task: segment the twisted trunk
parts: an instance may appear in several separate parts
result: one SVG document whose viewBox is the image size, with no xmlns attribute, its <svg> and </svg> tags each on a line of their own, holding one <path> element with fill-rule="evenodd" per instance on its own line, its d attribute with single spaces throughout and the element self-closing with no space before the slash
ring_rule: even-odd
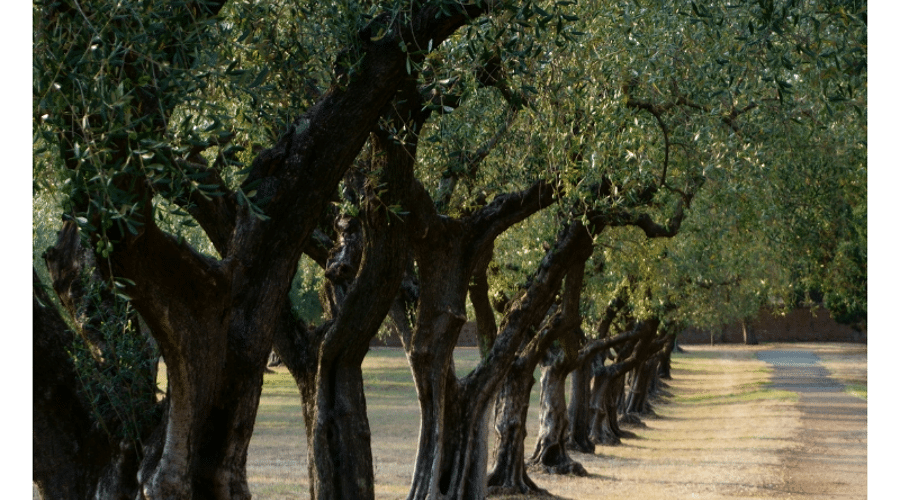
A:
<svg viewBox="0 0 900 500">
<path fill-rule="evenodd" d="M 635 367 L 635 378 L 627 401 L 625 413 L 635 418 L 639 415 L 655 415 L 649 400 L 659 385 L 659 365 L 664 356 L 671 351 L 674 334 L 662 331 L 660 336 L 645 344 L 644 349 L 637 349 L 638 356 L 643 358 L 639 365 Z"/>
<path fill-rule="evenodd" d="M 676 347 L 676 336 L 672 335 L 669 340 L 668 340 L 659 365 L 658 379 L 670 380 L 672 379 L 671 372 L 671 356 Z"/>
<path fill-rule="evenodd" d="M 540 451 L 541 445 L 548 449 L 555 445 L 562 446 L 564 456 L 565 418 L 564 381 L 583 336 L 579 327 L 581 320 L 579 309 L 585 262 L 592 252 L 592 245 L 590 239 L 584 238 L 579 241 L 578 257 L 570 261 L 560 305 L 548 314 L 545 324 L 536 338 L 520 349 L 512 370 L 507 376 L 498 399 L 498 410 L 495 416 L 495 427 L 499 438 L 496 464 L 488 481 L 495 492 L 546 494 L 545 490 L 537 487 L 525 473 L 524 441 L 527 432 L 525 428 L 530 392 L 534 382 L 533 372 L 540 359 L 551 359 L 550 363 L 557 365 L 562 377 L 562 386 L 545 387 L 542 376 L 541 409 L 541 426 L 538 436 L 538 448 L 532 456 L 531 461 L 557 473 L 583 473 L 584 469 L 579 464 L 555 455 L 553 451 L 546 453 Z M 563 346 L 563 350 L 552 355 L 546 351 L 557 339 Z M 561 436 L 557 431 L 558 413 L 563 413 Z M 563 391 L 555 396 L 545 391 Z"/>
<path fill-rule="evenodd" d="M 585 336 L 580 327 L 582 320 L 580 308 L 585 266 L 585 262 L 592 252 L 592 247 L 584 252 L 585 259 L 575 263 L 566 279 L 566 283 L 562 298 L 562 313 L 565 323 L 558 344 L 545 353 L 541 365 L 540 422 L 535 449 L 530 459 L 532 463 L 551 473 L 558 474 L 573 474 L 581 476 L 588 474 L 581 464 L 571 459 L 566 450 L 566 442 L 569 424 L 566 411 L 565 390 L 565 380 L 569 373 L 579 364 L 579 351 L 585 340 Z"/>
<path fill-rule="evenodd" d="M 605 367 L 595 374 L 592 384 L 592 391 L 591 408 L 595 411 L 590 438 L 595 444 L 610 446 L 621 444 L 621 438 L 632 438 L 636 437 L 634 433 L 621 429 L 619 425 L 619 403 L 625 391 L 625 372 L 616 374 L 617 370 Z"/>
<path fill-rule="evenodd" d="M 70 331 L 35 273 L 33 278 L 35 375 L 34 386 L 34 481 L 45 498 L 89 497 L 105 498 L 138 495 L 137 471 L 145 454 L 161 447 L 161 432 L 152 433 L 162 423 L 165 405 L 156 401 L 156 369 L 159 356 L 151 337 L 140 326 L 140 319 L 126 301 L 110 291 L 97 269 L 93 253 L 82 248 L 79 230 L 73 222 L 66 222 L 59 233 L 56 244 L 44 253 L 53 288 L 74 329 Z"/>
<path fill-rule="evenodd" d="M 626 401 L 624 413 L 628 415 L 655 415 L 648 400 L 652 384 L 652 380 L 657 372 L 657 366 L 654 360 L 647 359 L 634 370 L 634 377 Z"/>
<path fill-rule="evenodd" d="M 285 318 L 286 327 L 274 344 L 294 377 L 303 396 L 309 458 L 308 462 L 312 499 L 374 499 L 374 472 L 361 366 L 369 345 L 392 306 L 408 263 L 409 232 L 405 219 L 390 212 L 387 207 L 400 203 L 412 181 L 414 146 L 397 144 L 381 131 L 371 135 L 373 152 L 366 167 L 377 173 L 370 182 L 357 172 L 346 183 L 355 186 L 355 197 L 361 206 L 360 218 L 341 216 L 336 223 L 338 239 L 325 264 L 327 311 L 330 321 L 310 332 L 303 324 L 290 328 L 290 318 Z M 299 341 L 291 341 L 292 332 L 301 334 Z"/>
<path fill-rule="evenodd" d="M 491 398 L 477 395 L 457 384 L 453 384 L 443 392 L 442 404 L 422 405 L 423 410 L 415 472 L 408 498 L 473 499 L 483 499 L 486 495 L 486 484 L 485 471 L 487 462 L 486 435 L 486 419 L 487 403 Z M 427 390 L 432 390 L 434 385 L 417 383 L 417 387 L 430 386 Z M 437 373 L 433 372 L 430 381 L 437 381 Z"/>
<path fill-rule="evenodd" d="M 626 332 L 611 338 L 603 338 L 608 335 L 611 324 L 625 303 L 622 296 L 618 296 L 610 302 L 598 327 L 598 332 L 600 339 L 590 342 L 580 350 L 572 374 L 572 396 L 568 408 L 568 415 L 571 428 L 567 440 L 567 448 L 586 453 L 594 453 L 595 445 L 591 439 L 591 435 L 597 405 L 592 406 L 591 399 L 592 395 L 591 386 L 594 370 L 594 366 L 602 367 L 608 355 L 609 349 L 631 341 L 639 336 L 639 331 Z"/>
<path fill-rule="evenodd" d="M 597 445 L 619 445 L 622 437 L 634 437 L 633 433 L 623 431 L 619 426 L 618 409 L 624 394 L 625 382 L 624 378 L 628 371 L 633 369 L 641 360 L 659 324 L 658 319 L 652 319 L 637 324 L 628 337 L 637 339 L 636 343 L 628 343 L 617 353 L 616 362 L 608 366 L 603 366 L 603 359 L 599 357 L 594 367 L 594 373 L 591 392 L 591 409 L 595 412 L 592 424 L 590 439 Z"/>
<path fill-rule="evenodd" d="M 526 425 L 530 396 L 535 380 L 533 374 L 534 366 L 520 359 L 513 365 L 498 395 L 494 415 L 494 426 L 498 440 L 496 447 L 496 460 L 494 468 L 488 477 L 488 490 L 491 495 L 548 494 L 546 490 L 538 487 L 527 475 L 524 444 L 527 433 Z"/>
<path fill-rule="evenodd" d="M 612 446 L 620 444 L 622 436 L 616 418 L 615 399 L 616 395 L 614 390 L 618 381 L 609 375 L 605 366 L 594 370 L 591 395 L 591 409 L 594 413 L 590 434 L 591 441 L 598 445 Z"/>
<path fill-rule="evenodd" d="M 571 359 L 567 360 L 565 356 L 554 356 L 541 365 L 541 397 L 540 424 L 536 446 L 531 458 L 531 462 L 543 468 L 546 472 L 554 474 L 572 474 L 584 477 L 587 473 L 581 464 L 575 461 L 569 456 L 565 446 L 568 429 L 568 420 L 566 412 L 565 391 L 565 379 L 574 364 Z"/>
<path fill-rule="evenodd" d="M 571 397 L 567 409 L 570 428 L 566 445 L 568 449 L 590 454 L 594 454 L 595 446 L 590 439 L 590 428 L 592 413 L 590 407 L 590 386 L 593 359 L 588 358 L 573 370 L 571 374 Z"/>
</svg>

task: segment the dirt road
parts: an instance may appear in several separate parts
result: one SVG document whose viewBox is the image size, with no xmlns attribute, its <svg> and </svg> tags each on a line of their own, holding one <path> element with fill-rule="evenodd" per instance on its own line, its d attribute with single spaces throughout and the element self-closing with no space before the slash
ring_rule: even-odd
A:
<svg viewBox="0 0 900 500">
<path fill-rule="evenodd" d="M 798 408 L 801 413 L 801 426 L 796 445 L 780 452 L 780 456 L 785 466 L 784 491 L 790 499 L 822 499 L 867 498 L 867 402 L 844 392 L 844 385 L 831 377 L 814 350 L 799 350 L 793 345 L 791 349 L 772 349 L 758 352 L 757 357 L 773 366 L 773 387 L 798 392 Z"/>
</svg>

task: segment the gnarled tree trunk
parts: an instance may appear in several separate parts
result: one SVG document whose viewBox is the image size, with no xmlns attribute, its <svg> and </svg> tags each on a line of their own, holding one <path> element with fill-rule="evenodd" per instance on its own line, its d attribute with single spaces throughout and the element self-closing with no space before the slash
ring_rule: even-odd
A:
<svg viewBox="0 0 900 500">
<path fill-rule="evenodd" d="M 582 465 L 570 457 L 566 449 L 566 442 L 568 427 L 565 396 L 565 379 L 575 360 L 560 353 L 555 356 L 550 352 L 541 365 L 541 390 L 540 423 L 535 449 L 531 457 L 531 463 L 541 467 L 547 472 L 555 474 L 571 474 L 583 476 L 588 474 Z"/>
<path fill-rule="evenodd" d="M 56 244 L 44 253 L 53 287 L 74 328 L 73 335 L 34 272 L 34 347 L 35 353 L 34 402 L 34 479 L 44 498 L 90 497 L 105 498 L 138 495 L 137 471 L 145 454 L 161 446 L 160 433 L 150 435 L 161 423 L 165 405 L 156 401 L 156 369 L 159 356 L 152 341 L 140 327 L 140 319 L 126 301 L 111 292 L 97 269 L 93 253 L 82 248 L 78 226 L 68 221 L 60 231 Z"/>
<path fill-rule="evenodd" d="M 142 496 L 148 500 L 202 498 L 228 500 L 250 498 L 246 477 L 246 455 L 255 420 L 266 360 L 272 348 L 276 328 L 280 327 L 296 265 L 321 213 L 400 86 L 408 77 L 407 64 L 425 59 L 424 50 L 411 55 L 401 48 L 400 40 L 428 40 L 437 47 L 458 28 L 482 13 L 485 5 L 441 6 L 444 15 L 437 16 L 438 5 L 424 5 L 394 23 L 386 36 L 373 41 L 369 27 L 361 30 L 353 49 L 361 61 L 353 75 L 336 74 L 335 84 L 269 148 L 256 157 L 239 193 L 229 188 L 217 171 L 174 152 L 166 159 L 186 169 L 186 178 L 216 187 L 221 196 L 188 196 L 196 191 L 172 200 L 186 209 L 206 232 L 222 259 L 218 260 L 201 255 L 182 240 L 165 233 L 156 224 L 153 202 L 157 186 L 137 171 L 122 171 L 114 178 L 116 188 L 131 195 L 131 215 L 142 224 L 130 230 L 114 225 L 102 236 L 117 244 L 100 270 L 105 279 L 122 278 L 128 281 L 123 290 L 149 327 L 167 364 L 168 384 L 166 412 L 142 450 L 140 468 L 133 476 Z M 322 394 L 334 393 L 334 411 L 318 421 L 329 422 L 343 410 L 339 392 L 358 390 L 350 370 L 347 379 L 326 377 L 342 367 L 329 365 L 336 351 L 328 346 L 329 338 L 342 339 L 348 329 L 339 327 L 324 333 L 322 383 Z M 165 108 L 152 83 L 140 88 L 145 114 L 134 121 L 147 124 L 147 139 L 159 138 L 176 103 Z M 189 30 L 217 13 L 225 1 L 187 7 L 181 23 Z M 57 21 L 80 25 L 83 17 L 70 9 Z M 254 193 L 248 200 L 264 207 L 265 219 L 252 212 L 243 193 Z M 66 144 L 73 132 L 63 130 L 60 143 Z M 123 147 L 120 155 L 131 155 L 130 148 Z M 183 61 L 168 61 L 181 70 Z M 67 156 L 67 166 L 79 164 Z M 101 237 L 93 234 L 92 245 Z M 89 220 L 97 228 L 100 220 Z M 132 65 L 125 70 L 142 69 Z"/>
<path fill-rule="evenodd" d="M 633 437 L 633 434 L 621 430 L 618 424 L 617 400 L 624 388 L 624 372 L 616 376 L 612 367 L 595 367 L 592 382 L 591 408 L 594 413 L 590 435 L 591 441 L 598 445 L 611 446 L 621 444 L 621 437 Z"/>
<path fill-rule="evenodd" d="M 499 436 L 496 465 L 489 478 L 492 492 L 546 494 L 545 490 L 537 487 L 525 473 L 524 441 L 526 434 L 526 421 L 531 389 L 534 383 L 533 372 L 540 359 L 551 359 L 550 363 L 557 366 L 562 376 L 562 387 L 551 387 L 564 391 L 564 380 L 583 334 L 578 327 L 581 321 L 579 308 L 585 261 L 590 255 L 592 248 L 589 241 L 584 240 L 581 259 L 571 262 L 558 311 L 549 313 L 544 326 L 536 338 L 521 349 L 516 361 L 507 376 L 498 399 L 498 410 L 495 415 L 495 428 Z M 538 448 L 531 458 L 532 462 L 556 473 L 585 473 L 583 467 L 567 458 L 563 444 L 565 436 L 565 405 L 564 392 L 560 401 L 545 391 L 544 380 L 542 376 L 541 407 L 541 426 L 538 436 Z M 546 351 L 555 340 L 559 340 L 565 347 L 552 354 Z M 557 434 L 559 412 L 563 414 L 561 435 Z M 554 454 L 552 446 L 563 447 L 562 456 Z M 541 443 L 548 452 L 541 452 Z"/>
<path fill-rule="evenodd" d="M 590 439 L 590 426 L 593 414 L 590 410 L 590 385 L 593 360 L 589 358 L 573 370 L 571 374 L 571 396 L 567 410 L 570 429 L 566 444 L 568 449 L 590 454 L 594 453 L 595 445 Z"/>
<path fill-rule="evenodd" d="M 591 405 L 591 381 L 593 377 L 594 365 L 602 366 L 608 354 L 609 349 L 629 341 L 636 336 L 636 332 L 625 333 L 612 338 L 608 338 L 610 328 L 613 321 L 625 304 L 624 300 L 627 287 L 621 287 L 617 292 L 615 298 L 610 301 L 598 326 L 596 336 L 599 338 L 580 348 L 572 373 L 572 384 L 571 397 L 568 407 L 568 414 L 570 429 L 566 444 L 569 449 L 586 453 L 594 453 L 595 445 L 590 436 L 596 410 Z"/>
<path fill-rule="evenodd" d="M 645 348 L 638 350 L 638 355 L 645 359 L 635 368 L 636 379 L 633 383 L 626 405 L 626 414 L 635 416 L 640 415 L 655 415 L 649 400 L 659 389 L 660 384 L 659 377 L 659 366 L 662 359 L 672 352 L 674 333 L 667 333 L 661 329 L 660 335 L 651 342 L 647 343 Z"/>
<path fill-rule="evenodd" d="M 534 384 L 533 373 L 539 360 L 552 342 L 562 334 L 576 326 L 578 318 L 577 309 L 572 314 L 570 297 L 568 303 L 565 299 L 562 306 L 557 312 L 551 311 L 537 336 L 521 348 L 515 362 L 506 376 L 498 395 L 494 417 L 495 429 L 498 439 L 496 453 L 496 462 L 492 471 L 488 478 L 489 491 L 493 494 L 547 494 L 546 490 L 539 488 L 527 475 L 524 447 L 524 441 L 527 434 L 526 424 L 531 391 Z M 574 285 L 580 287 L 581 278 L 574 278 L 567 282 L 565 296 Z"/>
<path fill-rule="evenodd" d="M 494 426 L 498 439 L 496 447 L 496 461 L 493 469 L 488 478 L 488 490 L 491 495 L 547 494 L 546 490 L 539 487 L 531 480 L 527 473 L 524 447 L 527 430 L 526 426 L 530 395 L 535 381 L 533 374 L 534 366 L 520 358 L 509 371 L 498 395 L 494 415 Z"/>
<path fill-rule="evenodd" d="M 603 359 L 599 358 L 594 367 L 594 376 L 592 382 L 591 406 L 595 414 L 591 431 L 591 440 L 597 445 L 620 445 L 622 437 L 634 437 L 632 433 L 622 430 L 619 426 L 618 409 L 624 394 L 625 382 L 624 378 L 627 372 L 635 367 L 639 363 L 659 324 L 657 318 L 638 323 L 634 328 L 633 333 L 637 339 L 636 344 L 627 344 L 617 353 L 616 362 L 608 366 L 602 366 Z"/>
</svg>

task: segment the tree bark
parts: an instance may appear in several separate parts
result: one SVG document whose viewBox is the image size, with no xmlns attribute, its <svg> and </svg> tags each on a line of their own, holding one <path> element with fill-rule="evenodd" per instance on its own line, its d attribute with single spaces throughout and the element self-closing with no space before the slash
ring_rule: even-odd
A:
<svg viewBox="0 0 900 500">
<path fill-rule="evenodd" d="M 579 462 L 575 461 L 569 456 L 565 446 L 568 429 L 568 420 L 566 412 L 565 389 L 565 382 L 566 376 L 574 364 L 573 359 L 566 360 L 565 355 L 559 356 L 553 356 L 549 353 L 541 367 L 541 404 L 539 429 L 535 449 L 530 459 L 532 463 L 543 468 L 546 472 L 554 474 L 572 474 L 584 477 L 588 473 Z"/>
<path fill-rule="evenodd" d="M 552 342 L 576 327 L 580 319 L 577 308 L 582 280 L 583 262 L 574 264 L 567 279 L 562 305 L 551 309 L 539 334 L 530 342 L 522 348 L 501 386 L 494 415 L 495 429 L 498 437 L 495 466 L 488 478 L 489 491 L 493 494 L 527 494 L 546 495 L 547 491 L 539 487 L 527 476 L 524 449 L 524 440 L 527 434 L 526 425 L 531 389 L 534 384 L 533 373 L 538 363 Z M 573 293 L 573 289 L 577 289 L 578 294 Z"/>
<path fill-rule="evenodd" d="M 583 260 L 574 263 L 566 280 L 566 287 L 563 297 L 562 313 L 568 325 L 566 329 L 574 334 L 560 336 L 560 342 L 563 348 L 562 354 L 554 358 L 542 367 L 541 423 L 535 451 L 530 461 L 552 473 L 563 473 L 586 474 L 584 468 L 569 456 L 566 449 L 566 441 L 569 436 L 565 399 L 565 379 L 569 372 L 591 355 L 585 351 L 580 358 L 578 350 L 584 342 L 584 334 L 576 327 L 582 322 L 579 312 L 580 296 L 585 264 Z M 510 401 L 502 403 L 502 408 L 508 412 L 509 424 L 497 424 L 509 437 L 500 435 L 500 446 L 505 447 L 498 450 L 498 463 L 489 480 L 494 485 L 501 486 L 508 491 L 527 491 L 534 484 L 520 471 L 525 469 L 515 461 L 519 458 L 517 439 L 524 439 L 524 422 L 521 416 L 527 413 L 527 393 L 523 388 L 528 380 L 510 380 L 516 373 L 511 371 L 501 395 L 513 398 L 522 398 L 521 402 Z M 608 225 L 618 225 L 621 221 L 613 221 L 606 217 L 591 215 L 593 234 L 598 234 Z M 614 300 L 610 305 L 601 324 L 601 329 L 606 332 L 621 304 L 621 300 Z M 657 232 L 660 228 L 647 219 L 640 219 L 645 220 L 644 229 L 648 237 L 669 236 L 668 230 Z M 534 365 L 524 364 L 526 354 L 522 354 L 518 361 L 523 361 L 522 376 L 530 380 Z M 600 349 L 600 345 L 594 343 L 585 349 L 592 353 Z M 605 346 L 613 345 L 625 339 L 618 339 Z M 591 250 L 585 250 L 585 261 L 589 255 Z"/>
<path fill-rule="evenodd" d="M 534 342 L 521 352 L 504 385 L 500 399 L 507 414 L 497 413 L 496 426 L 499 436 L 497 463 L 489 481 L 498 487 L 497 491 L 543 493 L 528 477 L 525 471 L 523 443 L 530 387 L 533 383 L 533 372 L 539 359 L 543 358 L 541 384 L 541 422 L 535 450 L 529 462 L 551 473 L 585 475 L 587 471 L 568 455 L 565 444 L 568 426 L 565 399 L 565 377 L 580 362 L 579 349 L 584 341 L 584 335 L 579 326 L 581 322 L 580 307 L 585 262 L 593 249 L 586 240 L 582 260 L 572 262 L 562 296 L 559 311 L 551 316 L 538 342 Z M 548 352 L 547 349 L 552 341 L 558 341 L 560 347 Z"/>
<path fill-rule="evenodd" d="M 371 182 L 359 175 L 346 183 L 357 187 L 353 197 L 362 205 L 360 219 L 343 216 L 336 223 L 338 239 L 325 264 L 325 309 L 330 319 L 318 329 L 310 330 L 301 324 L 291 327 L 291 318 L 284 318 L 285 326 L 274 344 L 294 376 L 303 397 L 308 446 L 311 495 L 313 499 L 374 498 L 374 478 L 370 430 L 367 418 L 361 364 L 371 342 L 394 302 L 409 259 L 408 229 L 405 219 L 387 208 L 399 204 L 413 182 L 415 143 L 398 144 L 382 131 L 377 131 L 371 138 L 372 151 L 367 163 L 374 176 Z"/>
<path fill-rule="evenodd" d="M 527 475 L 524 445 L 527 433 L 526 424 L 531 390 L 535 381 L 533 375 L 534 366 L 520 358 L 510 370 L 498 395 L 494 415 L 494 425 L 498 440 L 496 447 L 496 461 L 493 469 L 488 478 L 488 492 L 492 495 L 514 495 L 518 494 L 547 495 L 547 491 L 537 486 Z"/>
<path fill-rule="evenodd" d="M 635 368 L 634 373 L 634 377 L 629 391 L 625 408 L 623 413 L 630 416 L 635 415 L 655 415 L 648 400 L 653 377 L 657 370 L 656 361 L 648 359 Z"/>
<path fill-rule="evenodd" d="M 35 392 L 34 405 L 35 481 L 44 497 L 57 498 L 72 494 L 104 498 L 136 495 L 138 490 L 137 471 L 143 457 L 160 444 L 157 434 L 150 435 L 162 421 L 164 405 L 156 401 L 156 368 L 159 356 L 148 334 L 140 326 L 140 319 L 123 299 L 112 293 L 97 270 L 93 252 L 83 250 L 78 227 L 67 221 L 60 230 L 56 244 L 44 253 L 53 287 L 77 334 L 71 333 L 34 273 L 34 302 Z"/>
<path fill-rule="evenodd" d="M 596 335 L 598 339 L 587 344 L 580 349 L 572 374 L 572 394 L 568 407 L 568 414 L 570 429 L 566 444 L 569 449 L 587 453 L 593 453 L 596 445 L 589 439 L 594 415 L 590 405 L 591 395 L 591 382 L 594 364 L 602 365 L 610 348 L 629 341 L 637 334 L 633 332 L 620 335 L 613 338 L 608 338 L 610 328 L 613 321 L 625 304 L 624 298 L 627 288 L 623 287 L 618 290 L 614 299 L 610 301 L 597 328 Z"/>
<path fill-rule="evenodd" d="M 571 272 L 567 277 L 562 299 L 561 313 L 565 322 L 557 346 L 545 351 L 541 364 L 540 422 L 535 449 L 530 459 L 531 463 L 542 468 L 547 472 L 555 474 L 572 474 L 580 476 L 588 475 L 584 467 L 569 456 L 566 449 L 566 442 L 569 424 L 566 410 L 565 391 L 565 382 L 567 375 L 578 365 L 579 349 L 586 338 L 580 327 L 582 320 L 580 312 L 581 294 L 583 285 L 585 262 L 592 252 L 592 247 L 590 252 L 585 252 L 585 259 L 573 264 Z"/>
<path fill-rule="evenodd" d="M 670 380 L 672 379 L 671 372 L 671 356 L 677 345 L 677 335 L 671 335 L 666 345 L 660 364 L 658 377 L 659 379 Z"/>
<path fill-rule="evenodd" d="M 603 366 L 609 349 L 636 340 L 642 333 L 638 328 L 611 338 L 599 339 L 591 342 L 581 349 L 573 371 L 572 392 L 573 396 L 568 408 L 568 412 L 571 429 L 566 443 L 570 449 L 593 454 L 595 442 L 592 436 L 596 425 L 598 409 L 604 408 L 601 403 L 606 396 L 601 391 L 608 391 L 609 387 L 601 387 L 607 374 L 607 368 Z M 627 348 L 621 352 L 630 352 Z M 607 325 L 603 330 L 609 330 Z"/>
<path fill-rule="evenodd" d="M 489 285 L 487 275 L 488 267 L 493 256 L 493 244 L 491 242 L 480 261 L 476 264 L 471 282 L 469 286 L 469 295 L 475 314 L 479 350 L 482 358 L 486 357 L 492 348 L 497 335 L 497 326 L 489 296 Z"/>
<path fill-rule="evenodd" d="M 616 404 L 617 391 L 621 390 L 618 386 L 622 383 L 619 377 L 610 376 L 606 367 L 595 368 L 592 384 L 591 408 L 594 413 L 590 435 L 591 441 L 598 445 L 612 446 L 620 444 L 623 434 L 618 426 Z"/>
<path fill-rule="evenodd" d="M 591 409 L 595 412 L 590 437 L 595 444 L 602 445 L 620 445 L 622 437 L 634 437 L 632 433 L 624 431 L 619 427 L 618 412 L 619 401 L 624 393 L 624 377 L 628 371 L 633 369 L 641 361 L 643 354 L 655 333 L 659 323 L 656 318 L 637 323 L 633 331 L 637 338 L 635 345 L 627 345 L 618 352 L 616 362 L 608 366 L 602 366 L 602 357 L 594 367 L 591 394 Z"/>
<path fill-rule="evenodd" d="M 596 447 L 590 439 L 590 428 L 592 413 L 590 409 L 590 384 L 593 359 L 589 358 L 574 369 L 571 374 L 571 396 L 567 409 L 570 428 L 566 445 L 568 449 L 590 454 L 594 453 Z"/>
<path fill-rule="evenodd" d="M 659 370 L 658 366 L 668 347 L 670 338 L 674 335 L 661 332 L 652 341 L 644 343 L 642 348 L 636 350 L 636 354 L 639 358 L 639 362 L 633 369 L 633 380 L 623 410 L 623 421 L 633 424 L 641 425 L 640 416 L 656 416 L 649 401 L 654 381 L 658 376 Z M 655 320 L 654 335 L 659 329 L 659 321 Z"/>
</svg>

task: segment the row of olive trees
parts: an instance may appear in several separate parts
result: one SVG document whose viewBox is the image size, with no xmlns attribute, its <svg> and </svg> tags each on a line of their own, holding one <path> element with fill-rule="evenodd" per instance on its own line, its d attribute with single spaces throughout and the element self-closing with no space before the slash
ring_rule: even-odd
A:
<svg viewBox="0 0 900 500">
<path fill-rule="evenodd" d="M 851 95 L 836 101 L 827 92 L 851 92 L 866 73 L 855 66 L 859 7 L 814 3 L 661 6 L 511 2 L 399 2 L 395 4 L 242 2 L 77 2 L 35 3 L 35 175 L 46 194 L 61 197 L 62 229 L 35 282 L 34 478 L 44 497 L 247 498 L 246 459 L 268 353 L 274 348 L 296 379 L 303 401 L 313 498 L 374 498 L 372 460 L 360 365 L 370 342 L 388 316 L 400 334 L 414 377 L 422 418 L 410 498 L 483 498 L 489 489 L 527 491 L 536 488 L 523 472 L 523 406 L 536 364 L 543 361 L 546 421 L 533 460 L 560 472 L 578 472 L 564 446 L 585 450 L 621 437 L 615 415 L 645 411 L 648 389 L 680 326 L 688 324 L 697 288 L 746 284 L 752 279 L 702 278 L 703 244 L 725 210 L 753 219 L 768 185 L 792 191 L 804 178 L 785 174 L 780 184 L 758 181 L 762 162 L 791 170 L 805 161 L 777 151 L 786 133 L 800 143 L 820 137 L 832 139 L 837 178 L 858 159 L 847 146 L 860 132 L 850 113 L 866 104 Z M 483 362 L 465 378 L 456 375 L 451 356 L 470 304 L 477 324 Z M 309 291 L 296 300 L 298 263 L 304 254 L 321 269 L 320 321 L 309 325 Z M 492 407 L 503 450 L 488 476 L 487 431 Z M 157 402 L 152 366 L 160 353 L 167 364 L 168 393 Z M 694 235 L 684 247 L 643 242 L 671 238 L 689 226 Z M 573 370 L 578 390 L 565 415 L 562 387 Z M 615 346 L 616 360 L 590 368 L 591 360 Z M 839 59 L 824 56 L 836 40 L 844 44 Z M 708 212 L 686 216 L 697 198 Z M 49 281 L 59 301 L 48 297 L 42 282 Z M 634 373 L 626 399 L 624 375 Z"/>
</svg>

